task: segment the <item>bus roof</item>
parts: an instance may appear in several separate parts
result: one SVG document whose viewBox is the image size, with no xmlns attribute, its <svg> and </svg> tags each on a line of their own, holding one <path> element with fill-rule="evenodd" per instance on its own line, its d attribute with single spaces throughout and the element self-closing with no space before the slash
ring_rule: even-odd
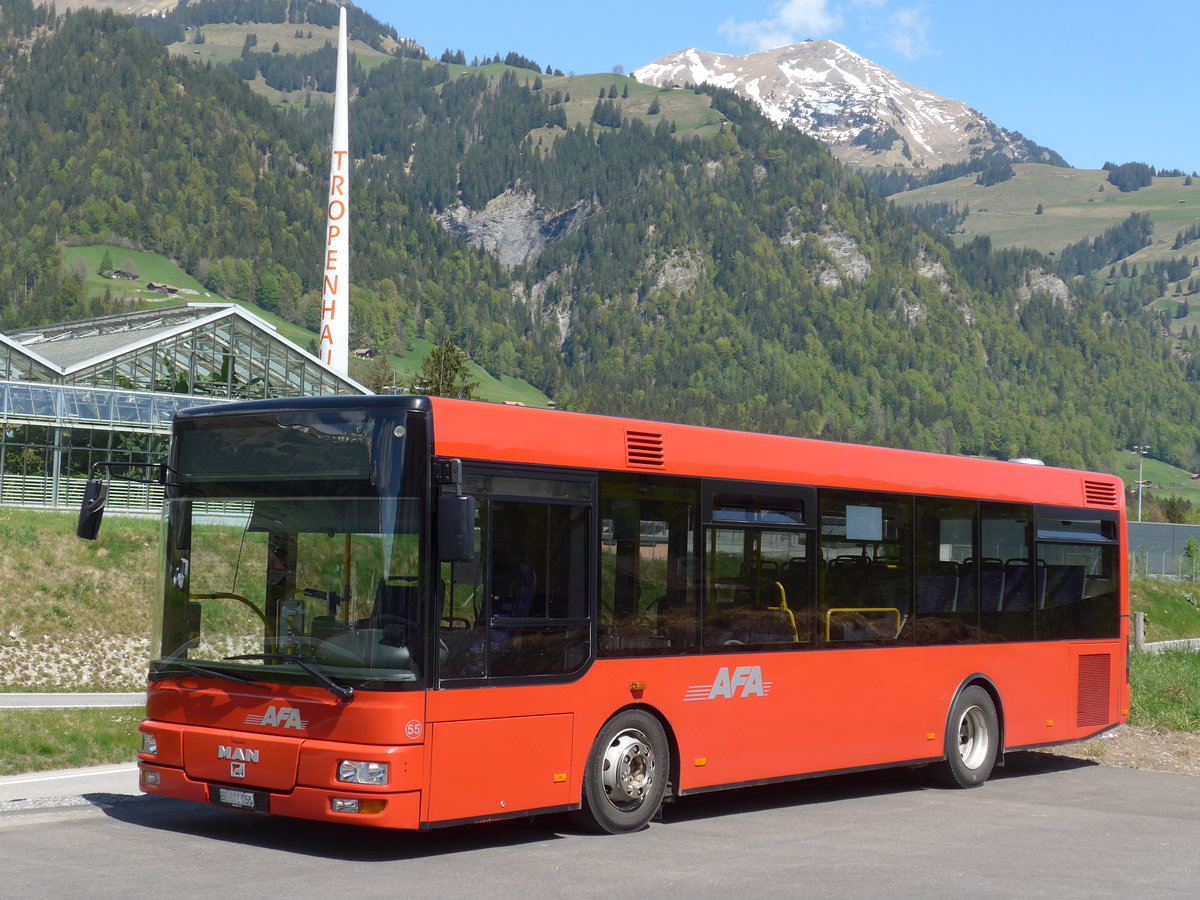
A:
<svg viewBox="0 0 1200 900">
<path fill-rule="evenodd" d="M 1060 468 L 676 424 L 431 397 L 434 414 L 434 450 L 437 455 L 513 463 L 755 481 L 806 484 L 851 489 L 891 491 L 1124 511 L 1124 484 L 1115 476 Z"/>
</svg>

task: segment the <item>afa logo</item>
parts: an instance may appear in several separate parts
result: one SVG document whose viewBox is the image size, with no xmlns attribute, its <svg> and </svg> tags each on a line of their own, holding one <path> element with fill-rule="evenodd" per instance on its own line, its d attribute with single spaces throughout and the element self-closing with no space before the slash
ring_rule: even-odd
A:
<svg viewBox="0 0 1200 900">
<path fill-rule="evenodd" d="M 751 697 L 767 697 L 774 682 L 764 682 L 760 666 L 738 666 L 731 671 L 727 666 L 719 669 L 712 683 L 690 686 L 685 694 L 684 701 L 692 701 L 722 699 L 743 699 Z"/>
<path fill-rule="evenodd" d="M 270 727 L 279 727 L 300 730 L 307 728 L 308 721 L 301 719 L 299 710 L 294 708 L 286 707 L 275 708 L 272 704 L 261 716 L 255 715 L 247 715 L 244 720 L 244 724 Z"/>
</svg>

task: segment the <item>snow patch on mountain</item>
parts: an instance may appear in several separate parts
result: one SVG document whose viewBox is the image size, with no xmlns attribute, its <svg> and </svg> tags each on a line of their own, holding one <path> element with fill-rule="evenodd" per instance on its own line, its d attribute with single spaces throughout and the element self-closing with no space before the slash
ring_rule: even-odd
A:
<svg viewBox="0 0 1200 900">
<path fill-rule="evenodd" d="M 886 69 L 833 41 L 811 41 L 740 56 L 712 53 L 691 48 L 671 54 L 634 71 L 637 80 L 665 88 L 707 83 L 732 90 L 756 102 L 768 118 L 780 125 L 790 124 L 824 142 L 842 161 L 861 166 L 935 166 L 967 160 L 994 151 L 1017 161 L 1055 161 L 1057 155 L 1001 128 L 965 104 L 906 83 Z"/>
</svg>

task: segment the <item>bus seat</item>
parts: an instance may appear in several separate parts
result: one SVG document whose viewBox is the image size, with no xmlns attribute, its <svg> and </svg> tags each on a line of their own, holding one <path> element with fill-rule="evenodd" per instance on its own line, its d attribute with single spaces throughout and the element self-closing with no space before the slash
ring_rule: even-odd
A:
<svg viewBox="0 0 1200 900">
<path fill-rule="evenodd" d="M 956 610 L 959 587 L 959 576 L 946 574 L 939 575 L 920 575 L 917 579 L 917 613 L 948 612 Z"/>
<path fill-rule="evenodd" d="M 977 559 L 971 558 L 965 559 L 960 568 L 957 607 L 958 611 L 974 611 L 977 607 L 976 577 L 979 578 L 980 591 L 979 596 L 982 602 L 978 605 L 983 611 L 996 612 L 1002 607 L 1005 573 L 1003 561 L 997 558 L 984 557 Z"/>
<path fill-rule="evenodd" d="M 1085 567 L 1080 565 L 1051 565 L 1046 567 L 1045 590 L 1042 597 L 1042 607 L 1050 607 L 1080 602 L 1083 598 L 1086 576 Z"/>
<path fill-rule="evenodd" d="M 1009 559 L 1005 564 L 1003 601 L 1000 608 L 1004 611 L 1028 611 L 1041 605 L 1041 599 L 1044 593 L 1046 576 L 1045 563 L 1039 560 L 1037 564 L 1031 568 L 1028 561 L 1022 558 Z"/>
</svg>

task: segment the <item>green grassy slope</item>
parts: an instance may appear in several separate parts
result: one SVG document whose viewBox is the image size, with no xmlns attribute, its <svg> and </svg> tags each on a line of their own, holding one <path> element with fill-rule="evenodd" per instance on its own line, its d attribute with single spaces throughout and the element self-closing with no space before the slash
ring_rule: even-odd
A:
<svg viewBox="0 0 1200 900">
<path fill-rule="evenodd" d="M 187 274 L 169 259 L 156 254 L 108 245 L 64 247 L 65 265 L 70 270 L 77 270 L 85 275 L 85 286 L 89 295 L 102 295 L 107 289 L 116 297 L 166 306 L 189 302 L 234 302 L 271 324 L 285 338 L 305 350 L 316 340 L 317 334 L 246 301 L 221 297 L 206 290 L 202 284 Z M 519 402 L 529 406 L 545 407 L 550 402 L 548 397 L 525 381 L 508 376 L 495 377 L 472 362 L 472 379 L 480 383 L 476 393 L 479 398 L 495 402 Z M 405 354 L 388 357 L 397 372 L 396 385 L 408 386 L 420 371 L 423 360 L 432 348 L 431 342 L 415 338 Z M 140 276 L 136 281 L 105 278 L 97 273 L 106 249 L 115 268 L 128 270 L 130 263 Z M 145 286 L 148 281 L 173 285 L 182 291 L 174 297 L 147 290 Z M 364 378 L 370 363 L 353 358 L 350 362 L 350 376 L 360 381 Z"/>
<path fill-rule="evenodd" d="M 270 52 L 276 42 L 280 45 L 280 53 L 298 55 L 313 53 L 323 48 L 326 42 L 336 46 L 338 29 L 307 24 L 300 25 L 284 23 L 206 24 L 204 25 L 188 32 L 184 41 L 168 45 L 167 49 L 172 55 L 187 56 L 203 61 L 225 63 L 240 57 L 247 36 L 252 34 L 258 37 L 254 52 Z M 348 53 L 355 55 L 359 64 L 367 69 L 380 64 L 391 57 L 350 36 Z M 198 30 L 205 37 L 202 44 L 193 43 Z M 304 37 L 295 37 L 298 29 L 304 32 Z"/>
<path fill-rule="evenodd" d="M 1195 507 L 1200 508 L 1200 479 L 1192 479 L 1192 473 L 1146 456 L 1142 463 L 1142 480 L 1150 483 L 1142 488 L 1160 497 L 1178 496 L 1192 502 Z M 1123 479 L 1128 489 L 1135 490 L 1139 469 L 1137 455 L 1127 450 L 1115 452 L 1110 471 Z"/>
<path fill-rule="evenodd" d="M 1040 164 L 1014 164 L 1014 178 L 986 188 L 975 184 L 975 175 L 894 195 L 891 199 L 900 206 L 949 201 L 967 205 L 971 211 L 955 240 L 961 243 L 980 235 L 988 235 L 997 247 L 1027 247 L 1044 252 L 1058 252 L 1068 244 L 1096 236 L 1136 212 L 1148 212 L 1155 226 L 1153 245 L 1137 255 L 1143 260 L 1164 259 L 1182 252 L 1195 253 L 1196 249 L 1170 252 L 1176 233 L 1200 220 L 1200 178 L 1192 186 L 1184 186 L 1184 178 L 1155 178 L 1152 185 L 1135 192 L 1122 193 L 1106 181 L 1107 173 L 1101 170 L 1070 169 Z M 1035 214 L 1039 202 L 1043 207 L 1043 215 Z"/>
</svg>

